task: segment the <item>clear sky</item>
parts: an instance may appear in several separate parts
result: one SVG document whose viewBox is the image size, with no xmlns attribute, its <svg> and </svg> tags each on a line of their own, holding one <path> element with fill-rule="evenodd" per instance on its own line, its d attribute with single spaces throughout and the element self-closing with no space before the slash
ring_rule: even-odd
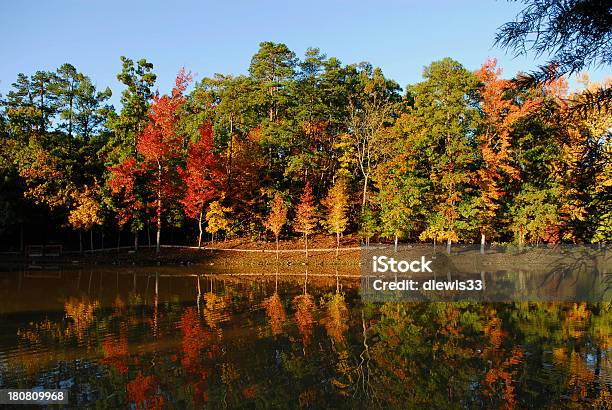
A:
<svg viewBox="0 0 612 410">
<path fill-rule="evenodd" d="M 308 47 L 318 47 L 329 56 L 336 56 L 344 63 L 369 61 L 403 86 L 420 80 L 423 67 L 433 61 L 450 55 L 469 69 L 475 69 L 489 57 L 497 57 L 507 76 L 534 68 L 537 63 L 533 56 L 516 58 L 492 45 L 497 27 L 513 18 L 520 9 L 520 4 L 499 0 L 471 0 L 467 1 L 437 0 L 372 1 L 346 0 L 273 1 L 267 0 L 183 1 L 95 0 L 13 1 L 5 0 L 0 2 L 0 93 L 4 96 L 19 72 L 31 74 L 38 70 L 52 70 L 69 61 L 101 87 L 110 86 L 113 91 L 112 101 L 117 107 L 122 87 L 115 78 L 121 67 L 119 57 L 124 55 L 134 59 L 144 57 L 154 64 L 160 91 L 166 93 L 180 67 L 184 66 L 193 72 L 196 80 L 218 73 L 234 74 L 247 73 L 251 57 L 256 52 L 260 41 L 283 42 L 300 57 Z M 592 73 L 592 79 L 598 80 L 612 73 L 608 67 Z"/>
</svg>

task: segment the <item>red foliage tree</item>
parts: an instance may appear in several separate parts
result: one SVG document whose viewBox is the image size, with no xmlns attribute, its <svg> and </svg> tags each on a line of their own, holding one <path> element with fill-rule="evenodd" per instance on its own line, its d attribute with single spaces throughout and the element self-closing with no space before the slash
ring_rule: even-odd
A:
<svg viewBox="0 0 612 410">
<path fill-rule="evenodd" d="M 136 194 L 136 180 L 137 176 L 140 172 L 140 168 L 135 158 L 129 155 L 125 160 L 116 166 L 108 167 L 112 177 L 107 182 L 112 194 L 119 200 L 115 210 L 118 224 L 120 230 L 127 224 L 135 220 L 137 214 L 144 208 L 144 204 Z M 133 232 L 137 232 L 136 226 Z"/>
<path fill-rule="evenodd" d="M 221 196 L 223 175 L 220 158 L 213 152 L 214 148 L 214 138 L 212 126 L 209 122 L 200 129 L 200 138 L 195 142 L 190 142 L 185 167 L 177 169 L 186 188 L 183 198 L 181 200 L 186 215 L 191 218 L 196 218 L 198 222 L 199 233 L 198 238 L 198 248 L 201 248 L 201 243 L 203 231 L 202 227 L 203 217 L 203 212 L 208 202 Z"/>
<path fill-rule="evenodd" d="M 172 203 L 178 193 L 176 170 L 176 163 L 181 157 L 183 138 L 177 131 L 177 126 L 180 110 L 186 102 L 183 93 L 191 79 L 191 75 L 182 69 L 177 75 L 171 95 L 155 96 L 149 110 L 149 123 L 139 137 L 137 145 L 137 151 L 143 158 L 142 168 L 153 175 L 148 181 L 152 194 L 152 204 L 156 212 L 155 221 L 157 225 L 156 246 L 156 252 L 160 252 L 160 243 L 162 223 L 162 215 L 168 203 Z"/>
</svg>

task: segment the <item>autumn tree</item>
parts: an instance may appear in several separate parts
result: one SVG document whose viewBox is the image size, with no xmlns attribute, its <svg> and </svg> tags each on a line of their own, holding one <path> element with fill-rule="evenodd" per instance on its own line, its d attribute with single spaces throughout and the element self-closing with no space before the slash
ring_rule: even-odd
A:
<svg viewBox="0 0 612 410">
<path fill-rule="evenodd" d="M 576 105 L 598 89 L 612 87 L 612 76 L 600 83 L 591 81 L 586 73 L 578 80 L 585 88 L 571 93 L 567 98 L 562 94 L 555 97 L 557 115 L 551 119 L 551 126 L 555 134 L 554 139 L 560 149 L 559 154 L 550 164 L 551 178 L 560 191 L 559 200 L 559 228 L 561 232 L 561 241 L 576 242 L 592 237 L 594 228 L 602 233 L 605 228 L 608 210 L 612 205 L 612 200 L 609 194 L 610 179 L 611 159 L 610 155 L 612 119 L 608 112 L 595 108 L 582 107 L 583 115 L 578 117 L 570 115 Z"/>
<path fill-rule="evenodd" d="M 65 162 L 36 142 L 32 142 L 28 147 L 22 151 L 21 163 L 19 165 L 21 178 L 25 181 L 26 188 L 24 192 L 24 196 L 32 200 L 37 204 L 42 204 L 48 206 L 52 211 L 66 210 L 70 202 L 70 195 L 76 188 L 72 176 L 73 171 L 71 166 Z"/>
<path fill-rule="evenodd" d="M 214 244 L 214 239 L 216 234 L 220 231 L 227 231 L 230 225 L 230 221 L 226 214 L 231 211 L 231 208 L 222 206 L 220 201 L 216 200 L 211 203 L 208 210 L 206 214 L 206 218 L 207 224 L 206 231 L 212 235 L 212 241 Z"/>
<path fill-rule="evenodd" d="M 140 191 L 137 188 L 139 182 L 142 178 L 142 171 L 135 158 L 130 156 L 121 163 L 108 168 L 109 176 L 106 182 L 111 194 L 115 200 L 113 206 L 118 227 L 120 233 L 124 226 L 130 224 L 131 229 L 137 239 L 138 233 L 141 228 L 141 222 L 138 217 L 140 213 L 145 207 L 143 198 L 139 195 Z M 135 238 L 135 250 L 138 242 Z"/>
<path fill-rule="evenodd" d="M 95 186 L 91 188 L 86 185 L 82 190 L 73 191 L 71 195 L 73 202 L 73 206 L 68 215 L 68 221 L 72 228 L 79 231 L 79 246 L 81 254 L 82 252 L 82 231 L 90 232 L 90 250 L 93 251 L 93 227 L 97 225 L 102 225 L 104 221 L 101 215 L 101 211 L 99 193 L 99 187 Z"/>
<path fill-rule="evenodd" d="M 221 169 L 220 159 L 214 152 L 213 130 L 209 122 L 200 129 L 200 138 L 194 142 L 190 141 L 186 160 L 186 164 L 184 168 L 179 168 L 179 173 L 185 188 L 184 196 L 181 200 L 185 213 L 188 217 L 197 219 L 199 231 L 198 238 L 198 248 L 201 248 L 201 243 L 203 231 L 203 215 L 205 208 L 209 201 L 219 197 L 221 194 L 223 173 Z"/>
<path fill-rule="evenodd" d="M 337 239 L 336 256 L 338 258 L 340 240 L 340 236 L 346 229 L 348 222 L 347 213 L 349 204 L 348 203 L 349 199 L 345 179 L 339 178 L 332 187 L 322 202 L 322 203 L 326 210 L 326 224 L 330 233 L 335 234 Z"/>
<path fill-rule="evenodd" d="M 175 81 L 175 85 L 170 95 L 155 96 L 149 110 L 149 122 L 138 138 L 137 151 L 143 158 L 142 168 L 153 175 L 147 182 L 152 192 L 152 200 L 153 206 L 156 211 L 155 222 L 157 227 L 156 242 L 156 253 L 160 252 L 162 224 L 162 217 L 165 210 L 174 202 L 173 200 L 177 193 L 177 163 L 180 158 L 183 139 L 177 128 L 177 124 L 179 117 L 179 111 L 185 102 L 184 92 L 191 79 L 191 74 L 182 69 L 178 74 Z"/>
<path fill-rule="evenodd" d="M 283 227 L 287 221 L 287 216 L 288 210 L 280 192 L 276 192 L 273 200 L 270 206 L 270 212 L 267 219 L 264 224 L 275 236 L 277 261 L 279 257 L 279 236 Z"/>
<path fill-rule="evenodd" d="M 495 224 L 499 221 L 498 211 L 502 205 L 501 200 L 505 194 L 508 184 L 519 179 L 521 175 L 515 164 L 515 160 L 512 150 L 512 132 L 517 121 L 529 115 L 534 115 L 540 103 L 538 99 L 528 98 L 519 99 L 513 96 L 512 82 L 508 80 L 501 79 L 502 69 L 497 67 L 497 60 L 488 60 L 475 74 L 481 83 L 480 90 L 480 106 L 483 116 L 477 138 L 478 147 L 483 164 L 477 169 L 477 178 L 479 189 L 479 214 L 481 241 L 481 252 L 484 248 L 487 237 L 493 237 L 497 236 Z"/>
<path fill-rule="evenodd" d="M 608 137 L 602 146 L 601 151 L 600 159 L 602 166 L 601 170 L 597 175 L 593 185 L 591 195 L 592 199 L 589 204 L 589 216 L 587 220 L 593 231 L 591 238 L 591 242 L 596 243 L 608 243 L 612 241 L 612 195 L 609 194 L 612 189 L 612 149 L 612 138 Z"/>
<path fill-rule="evenodd" d="M 304 235 L 306 258 L 308 258 L 308 235 L 313 233 L 317 223 L 316 208 L 312 191 L 309 182 L 307 182 L 300 198 L 300 203 L 297 205 L 294 226 L 295 231 Z"/>
</svg>

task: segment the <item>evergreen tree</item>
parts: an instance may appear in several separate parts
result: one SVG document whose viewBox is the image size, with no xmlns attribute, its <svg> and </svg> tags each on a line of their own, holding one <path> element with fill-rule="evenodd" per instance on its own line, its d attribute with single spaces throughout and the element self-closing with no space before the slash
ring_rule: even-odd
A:
<svg viewBox="0 0 612 410">
<path fill-rule="evenodd" d="M 426 67 L 424 71 L 424 81 L 409 88 L 409 92 L 413 100 L 408 113 L 402 120 L 404 131 L 407 135 L 408 144 L 414 147 L 414 154 L 420 157 L 417 163 L 425 168 L 431 182 L 431 196 L 425 208 L 432 210 L 428 218 L 428 226 L 421 235 L 422 239 L 443 239 L 447 241 L 449 252 L 451 243 L 460 239 L 459 233 L 469 221 L 462 217 L 459 209 L 470 203 L 470 197 L 475 189 L 472 185 L 474 164 L 477 156 L 474 141 L 478 123 L 477 101 L 476 92 L 478 82 L 475 76 L 464 68 L 457 62 L 449 58 L 445 58 Z"/>
<path fill-rule="evenodd" d="M 249 70 L 250 75 L 257 82 L 259 89 L 258 103 L 264 108 L 268 115 L 268 119 L 271 123 L 280 117 L 288 102 L 288 82 L 293 79 L 295 74 L 296 58 L 295 53 L 290 50 L 284 43 L 262 42 L 258 51 L 252 58 Z"/>
</svg>

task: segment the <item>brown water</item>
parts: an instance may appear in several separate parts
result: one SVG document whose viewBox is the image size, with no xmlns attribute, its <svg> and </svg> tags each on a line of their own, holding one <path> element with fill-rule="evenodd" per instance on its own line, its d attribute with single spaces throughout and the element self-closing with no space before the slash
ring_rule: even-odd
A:
<svg viewBox="0 0 612 410">
<path fill-rule="evenodd" d="M 275 276 L 222 276 L 185 267 L 124 269 L 111 268 L 0 272 L 0 388 L 64 388 L 70 390 L 70 408 L 272 408 L 325 407 L 348 408 L 611 408 L 612 305 L 604 304 L 509 303 L 505 304 L 457 303 L 403 303 L 363 304 L 359 298 L 356 279 L 317 276 L 316 268 L 308 276 L 281 276 L 277 283 Z"/>
</svg>

